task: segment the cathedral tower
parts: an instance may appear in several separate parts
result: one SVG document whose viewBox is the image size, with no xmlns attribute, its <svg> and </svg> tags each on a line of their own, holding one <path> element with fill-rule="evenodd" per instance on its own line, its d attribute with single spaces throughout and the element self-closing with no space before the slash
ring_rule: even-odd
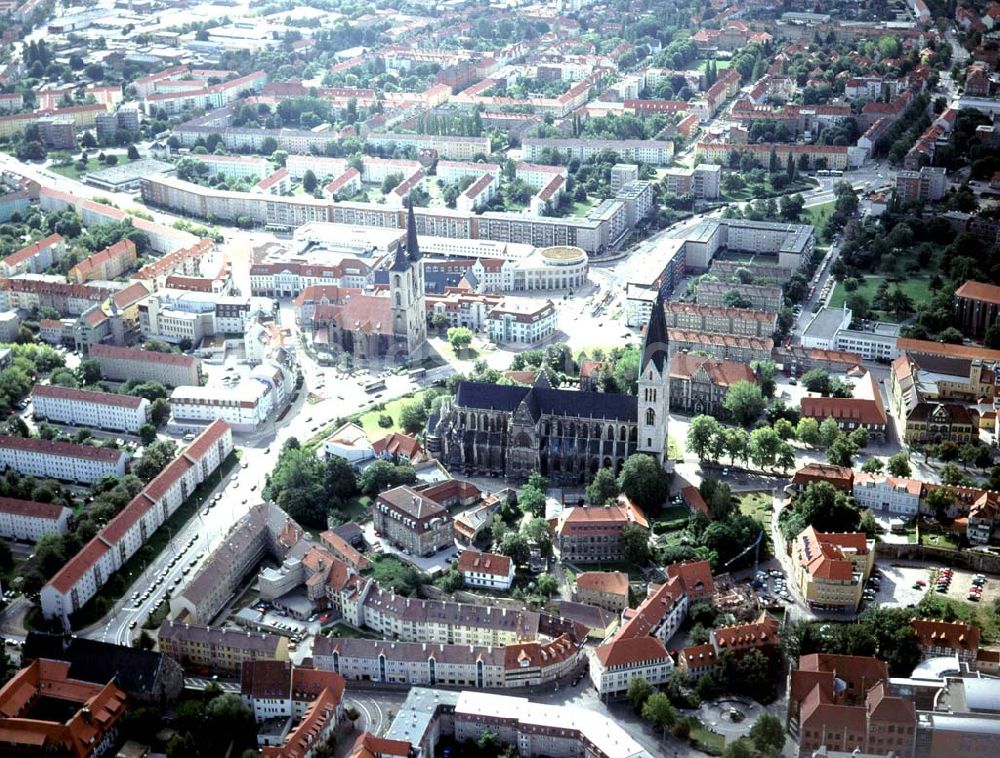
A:
<svg viewBox="0 0 1000 758">
<path fill-rule="evenodd" d="M 401 347 L 405 346 L 406 353 L 412 358 L 421 356 L 426 340 L 426 324 L 424 270 L 416 233 L 414 211 L 411 203 L 408 211 L 406 240 L 404 245 L 397 248 L 394 260 L 390 268 L 390 291 L 393 334 L 397 344 Z"/>
<path fill-rule="evenodd" d="M 663 299 L 660 293 L 653 304 L 640 363 L 640 371 L 638 379 L 638 451 L 656 455 L 661 464 L 665 463 L 669 406 L 669 349 Z"/>
</svg>

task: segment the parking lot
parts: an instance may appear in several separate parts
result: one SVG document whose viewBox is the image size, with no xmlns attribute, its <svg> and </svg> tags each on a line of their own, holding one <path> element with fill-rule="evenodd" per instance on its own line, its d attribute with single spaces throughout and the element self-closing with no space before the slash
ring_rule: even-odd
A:
<svg viewBox="0 0 1000 758">
<path fill-rule="evenodd" d="M 767 571 L 759 570 L 751 584 L 765 603 L 775 600 L 779 602 L 789 603 L 793 602 L 784 572 L 778 569 L 771 569 Z"/>
<path fill-rule="evenodd" d="M 873 604 L 894 607 L 908 607 L 916 605 L 927 594 L 932 578 L 930 569 L 926 567 L 879 565 L 880 588 L 875 592 Z M 926 584 L 921 587 L 915 586 L 919 580 Z"/>
<path fill-rule="evenodd" d="M 953 569 L 952 578 L 945 593 L 937 593 L 935 589 L 935 594 L 940 594 L 953 599 L 965 602 L 971 601 L 970 589 L 973 585 L 973 579 L 977 574 L 977 572 L 958 569 Z M 1000 596 L 1000 579 L 987 577 L 981 587 L 982 591 L 977 602 L 981 602 L 985 604 L 992 604 L 994 600 Z"/>
<path fill-rule="evenodd" d="M 376 536 L 373 524 L 370 520 L 361 526 L 365 541 L 371 546 L 380 545 L 378 552 L 396 557 L 433 577 L 448 570 L 451 560 L 457 558 L 458 550 L 456 546 L 452 545 L 428 557 L 406 554 L 390 543 L 388 539 Z"/>
</svg>

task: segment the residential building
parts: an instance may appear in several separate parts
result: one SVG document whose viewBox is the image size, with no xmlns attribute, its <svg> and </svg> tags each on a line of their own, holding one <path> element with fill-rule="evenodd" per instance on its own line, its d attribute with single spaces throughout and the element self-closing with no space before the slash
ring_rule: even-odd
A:
<svg viewBox="0 0 1000 758">
<path fill-rule="evenodd" d="M 429 459 L 429 457 L 421 444 L 415 437 L 397 432 L 388 434 L 372 443 L 372 452 L 375 457 L 380 459 L 417 464 Z"/>
<path fill-rule="evenodd" d="M 645 163 L 655 166 L 666 166 L 671 163 L 674 153 L 674 143 L 670 141 L 640 140 L 609 140 L 586 138 L 525 138 L 522 142 L 522 148 L 525 161 L 536 161 L 540 159 L 546 150 L 561 154 L 568 159 L 576 158 L 582 162 L 603 152 L 608 151 L 616 153 L 620 159 L 634 163 Z"/>
<path fill-rule="evenodd" d="M 262 758 L 312 758 L 327 747 L 335 736 L 335 730 L 341 722 L 342 713 L 339 699 L 331 689 L 324 689 L 310 702 L 298 723 L 284 738 L 284 744 L 275 746 L 265 745 L 262 750 Z"/>
<path fill-rule="evenodd" d="M 675 353 L 670 360 L 670 384 L 669 399 L 671 408 L 693 414 L 706 414 L 718 416 L 728 413 L 722 406 L 730 387 L 741 381 L 756 383 L 756 376 L 748 364 L 731 361 L 721 361 L 686 353 Z"/>
<path fill-rule="evenodd" d="M 159 650 L 189 669 L 237 673 L 241 672 L 244 663 L 260 660 L 288 661 L 288 638 L 277 634 L 265 634 L 230 628 L 215 628 L 198 624 L 177 622 L 168 619 L 158 628 L 157 639 Z"/>
<path fill-rule="evenodd" d="M 857 610 L 866 583 L 874 565 L 874 543 L 868 540 L 864 533 L 823 533 L 810 526 L 798 534 L 792 547 L 794 564 L 799 572 L 796 581 L 802 594 L 811 608 L 853 613 Z"/>
<path fill-rule="evenodd" d="M 853 391 L 853 396 L 848 398 L 825 397 L 808 395 L 800 400 L 801 417 L 816 419 L 819 423 L 828 418 L 833 418 L 840 429 L 847 433 L 859 428 L 864 428 L 874 437 L 878 439 L 884 438 L 888 424 L 888 418 L 881 395 L 881 391 L 870 370 L 858 379 Z"/>
<path fill-rule="evenodd" d="M 196 438 L 124 508 L 110 521 L 44 585 L 40 593 L 42 612 L 45 617 L 66 619 L 85 604 L 145 543 L 149 538 L 223 462 L 233 449 L 232 432 L 224 422 L 217 420 Z"/>
<path fill-rule="evenodd" d="M 103 685 L 72 679 L 69 674 L 70 663 L 39 658 L 15 674 L 0 690 L 0 710 L 4 715 L 4 728 L 0 737 L 0 750 L 8 755 L 39 755 L 56 753 L 74 758 L 89 758 L 103 755 L 112 749 L 117 739 L 117 725 L 126 712 L 126 694 L 116 686 L 114 672 L 108 672 L 109 679 Z"/>
<path fill-rule="evenodd" d="M 592 605 L 614 611 L 623 612 L 629 605 L 629 583 L 627 574 L 617 572 L 586 571 L 577 575 L 573 597 L 577 602 Z"/>
<path fill-rule="evenodd" d="M 750 622 L 721 627 L 710 631 L 708 643 L 695 645 L 684 648 L 677 652 L 677 669 L 686 673 L 691 679 L 696 679 L 705 674 L 715 673 L 722 655 L 727 651 L 736 656 L 741 656 L 752 650 L 757 650 L 769 656 L 778 654 L 780 621 L 763 610 L 756 619 Z"/>
<path fill-rule="evenodd" d="M 771 337 L 758 338 L 686 329 L 668 329 L 667 334 L 669 342 L 676 352 L 683 351 L 705 353 L 720 360 L 739 362 L 748 364 L 754 361 L 765 361 L 770 359 L 774 345 Z"/>
<path fill-rule="evenodd" d="M 821 481 L 827 482 L 840 491 L 852 494 L 854 478 L 856 474 L 851 468 L 813 462 L 809 462 L 795 472 L 792 479 L 791 488 L 799 492 L 803 490 L 811 483 Z"/>
<path fill-rule="evenodd" d="M 289 719 L 292 723 L 301 722 L 315 700 L 329 698 L 337 714 L 333 719 L 334 724 L 342 716 L 341 703 L 345 688 L 344 678 L 335 672 L 297 666 L 286 660 L 267 660 L 253 659 L 242 662 L 239 694 L 260 726 L 272 719 Z M 268 745 L 265 733 L 258 736 L 259 747 L 280 747 L 282 743 Z M 283 742 L 287 744 L 294 742 L 290 734 Z"/>
<path fill-rule="evenodd" d="M 73 426 L 85 426 L 112 431 L 135 433 L 150 420 L 150 402 L 142 397 L 104 392 L 69 388 L 56 385 L 46 385 L 36 384 L 32 391 L 32 408 L 35 419 Z"/>
<path fill-rule="evenodd" d="M 728 307 L 717 307 L 681 302 L 665 303 L 665 318 L 668 329 L 679 329 L 700 331 L 747 337 L 770 338 L 777 329 L 777 317 L 774 312 Z"/>
<path fill-rule="evenodd" d="M 703 560 L 672 564 L 667 567 L 667 575 L 670 579 L 677 577 L 681 579 L 688 598 L 693 602 L 710 600 L 715 592 L 715 586 L 711 571 L 711 565 L 708 561 Z"/>
<path fill-rule="evenodd" d="M 761 311 L 777 311 L 783 303 L 782 287 L 756 284 L 744 284 L 737 282 L 728 282 L 703 280 L 699 282 L 696 297 L 699 304 L 714 307 L 724 307 L 726 297 L 730 292 L 734 292 L 751 303 L 751 308 Z"/>
<path fill-rule="evenodd" d="M 918 480 L 888 476 L 878 476 L 859 471 L 853 473 L 853 485 L 852 492 L 855 502 L 859 508 L 868 509 L 893 518 L 908 519 L 915 518 L 918 513 L 923 484 Z"/>
<path fill-rule="evenodd" d="M 914 201 L 923 202 L 935 202 L 943 197 L 947 188 L 946 170 L 942 167 L 923 166 L 918 170 L 902 170 L 897 172 L 895 189 L 897 198 L 900 202 L 905 203 Z"/>
<path fill-rule="evenodd" d="M 605 506 L 582 506 L 564 509 L 556 528 L 556 542 L 563 561 L 580 561 L 590 563 L 601 561 L 619 561 L 623 559 L 622 533 L 626 525 L 632 524 L 649 530 L 649 522 L 641 510 L 624 495 L 620 495 L 616 504 Z"/>
<path fill-rule="evenodd" d="M 0 497 L 0 536 L 10 540 L 37 542 L 40 537 L 47 534 L 65 535 L 68 531 L 68 526 L 72 511 L 67 507 L 54 504 L 29 501 L 5 497 Z"/>
<path fill-rule="evenodd" d="M 461 574 L 465 585 L 469 587 L 504 591 L 509 590 L 512 584 L 514 575 L 514 564 L 510 557 L 488 553 L 482 553 L 471 550 L 466 550 L 461 553 L 457 568 Z"/>
<path fill-rule="evenodd" d="M 0 467 L 13 469 L 25 475 L 69 482 L 95 483 L 105 476 L 123 477 L 125 473 L 128 455 L 121 451 L 80 444 L 33 438 L 23 438 L 0 435 Z"/>
<path fill-rule="evenodd" d="M 947 657 L 957 656 L 960 662 L 973 663 L 978 656 L 981 633 L 980 627 L 966 623 L 914 618 L 911 623 L 921 648 L 924 658 Z"/>
<path fill-rule="evenodd" d="M 62 260 L 68 253 L 65 241 L 59 234 L 52 234 L 9 255 L 0 262 L 0 274 L 6 277 L 11 277 L 26 273 L 35 274 L 41 274 Z"/>
<path fill-rule="evenodd" d="M 137 260 L 137 252 L 135 243 L 128 239 L 124 239 L 86 258 L 71 268 L 67 274 L 68 279 L 80 283 L 95 280 L 103 281 L 116 279 L 135 265 Z"/>
<path fill-rule="evenodd" d="M 113 381 L 153 381 L 172 387 L 189 385 L 198 386 L 201 382 L 200 360 L 196 357 L 180 354 L 158 352 L 133 348 L 96 344 L 89 348 L 89 358 L 97 360 L 101 368 L 102 378 Z"/>
<path fill-rule="evenodd" d="M 490 311 L 486 319 L 486 328 L 491 340 L 498 344 L 516 344 L 529 345 L 539 343 L 555 332 L 556 310 L 554 303 L 550 300 L 539 303 L 535 301 L 517 301 L 508 299 Z"/>
<path fill-rule="evenodd" d="M 707 163 L 700 163 L 691 168 L 665 168 L 663 180 L 667 191 L 679 195 L 690 195 L 697 200 L 714 200 L 719 198 L 721 182 L 721 166 Z"/>
<path fill-rule="evenodd" d="M 452 517 L 446 508 L 408 486 L 401 486 L 385 491 L 379 495 L 373 508 L 375 533 L 386 538 L 393 544 L 414 556 L 426 556 L 454 545 L 454 530 Z"/>
</svg>

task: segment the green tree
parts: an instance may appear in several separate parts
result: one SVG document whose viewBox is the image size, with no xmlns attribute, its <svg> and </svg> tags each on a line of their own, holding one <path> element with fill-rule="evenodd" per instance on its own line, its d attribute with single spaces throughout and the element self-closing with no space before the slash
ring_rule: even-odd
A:
<svg viewBox="0 0 1000 758">
<path fill-rule="evenodd" d="M 365 468 L 360 477 L 358 483 L 360 490 L 368 496 L 373 497 L 386 489 L 407 484 L 412 484 L 416 479 L 416 475 L 412 466 L 406 465 L 395 465 L 388 461 L 383 460 L 374 462 Z"/>
<path fill-rule="evenodd" d="M 801 383 L 811 392 L 823 394 L 829 394 L 830 388 L 830 374 L 823 369 L 817 368 L 809 371 L 804 374 L 801 379 Z"/>
<path fill-rule="evenodd" d="M 471 344 L 473 336 L 471 330 L 466 327 L 450 327 L 447 332 L 447 339 L 449 343 L 457 353 L 469 347 Z"/>
<path fill-rule="evenodd" d="M 558 592 L 559 586 L 558 582 L 555 577 L 548 573 L 543 573 L 539 575 L 536 585 L 538 592 L 543 595 L 549 597 Z"/>
<path fill-rule="evenodd" d="M 736 421 L 745 426 L 750 426 L 759 418 L 766 405 L 761 388 L 756 384 L 745 380 L 741 380 L 730 386 L 723 402 L 724 408 L 731 413 Z"/>
<path fill-rule="evenodd" d="M 618 492 L 617 481 L 613 469 L 606 467 L 602 467 L 596 473 L 590 484 L 586 488 L 587 497 L 589 502 L 594 505 L 602 505 L 616 498 Z"/>
<path fill-rule="evenodd" d="M 766 712 L 760 715 L 750 730 L 749 737 L 755 748 L 764 756 L 777 756 L 781 751 L 785 743 L 785 733 L 784 726 L 780 719 L 772 714 Z"/>
<path fill-rule="evenodd" d="M 547 484 L 538 472 L 532 472 L 527 483 L 518 491 L 517 502 L 522 511 L 537 516 L 544 516 Z"/>
<path fill-rule="evenodd" d="M 677 713 L 666 694 L 656 692 L 647 698 L 642 708 L 642 716 L 656 729 L 660 731 L 665 739 L 667 730 L 677 722 Z"/>
<path fill-rule="evenodd" d="M 428 415 L 426 406 L 420 400 L 416 400 L 404 405 L 400 412 L 400 425 L 407 434 L 415 434 L 423 430 L 427 422 Z"/>
<path fill-rule="evenodd" d="M 827 458 L 830 464 L 850 468 L 853 464 L 853 456 L 857 453 L 857 449 L 853 443 L 848 438 L 841 434 L 834 441 L 827 451 Z"/>
<path fill-rule="evenodd" d="M 757 758 L 753 744 L 747 737 L 741 737 L 734 741 L 727 743 L 722 753 L 722 758 Z"/>
<path fill-rule="evenodd" d="M 841 438 L 843 435 L 835 419 L 828 417 L 819 425 L 819 434 L 821 446 L 825 449 L 829 449 L 837 439 Z"/>
<path fill-rule="evenodd" d="M 953 491 L 944 487 L 935 487 L 927 493 L 925 500 L 927 506 L 939 521 L 948 517 L 952 508 L 955 504 L 956 498 Z"/>
<path fill-rule="evenodd" d="M 748 455 L 749 433 L 743 429 L 735 427 L 728 427 L 724 429 L 723 440 L 723 447 L 726 454 L 730 457 L 731 465 L 735 465 L 737 458 L 746 462 Z"/>
<path fill-rule="evenodd" d="M 714 417 L 702 414 L 693 418 L 688 425 L 687 440 L 687 448 L 701 460 L 707 460 L 713 449 L 713 443 L 723 427 Z"/>
<path fill-rule="evenodd" d="M 85 385 L 94 385 L 102 379 L 102 375 L 99 361 L 92 359 L 87 359 L 80 363 L 78 371 L 81 382 Z"/>
<path fill-rule="evenodd" d="M 621 534 L 622 553 L 625 561 L 630 565 L 643 567 L 649 563 L 651 556 L 649 544 L 649 534 L 647 530 L 637 524 L 628 523 L 623 528 Z"/>
<path fill-rule="evenodd" d="M 904 452 L 900 452 L 893 455 L 888 459 L 887 468 L 890 475 L 897 477 L 909 477 L 911 474 L 911 468 L 908 453 Z"/>
<path fill-rule="evenodd" d="M 311 194 L 315 192 L 317 185 L 317 178 L 315 174 L 311 169 L 307 169 L 302 176 L 302 183 L 303 189 L 306 193 Z"/>
<path fill-rule="evenodd" d="M 528 562 L 530 558 L 530 547 L 525 537 L 518 533 L 514 532 L 507 532 L 503 536 L 501 541 L 497 549 L 498 554 L 509 556 L 516 566 L 524 564 Z"/>
<path fill-rule="evenodd" d="M 796 427 L 796 438 L 805 445 L 816 446 L 821 442 L 821 438 L 819 428 L 819 423 L 816 419 L 807 417 L 800 418 Z"/>
<path fill-rule="evenodd" d="M 867 460 L 862 466 L 862 471 L 876 476 L 881 474 L 885 468 L 885 464 L 879 459 L 874 457 Z"/>
<path fill-rule="evenodd" d="M 535 517 L 522 526 L 522 534 L 528 541 L 536 544 L 543 555 L 548 555 L 551 549 L 553 541 L 553 535 L 552 528 L 548 521 L 542 517 Z"/>
<path fill-rule="evenodd" d="M 855 532 L 861 516 L 844 493 L 833 487 L 828 481 L 810 482 L 793 503 L 793 509 L 802 515 L 806 523 L 823 532 Z"/>
<path fill-rule="evenodd" d="M 283 447 L 273 470 L 267 477 L 263 493 L 265 499 L 274 501 L 293 518 L 306 526 L 323 529 L 328 527 L 327 515 L 331 502 L 324 488 L 325 465 L 316 455 L 301 448 L 296 438 L 290 438 Z M 365 472 L 380 464 L 385 464 L 394 469 L 391 463 L 380 461 L 373 464 Z"/>
<path fill-rule="evenodd" d="M 750 459 L 756 467 L 763 469 L 771 468 L 775 466 L 782 441 L 776 431 L 770 427 L 761 427 L 751 432 L 748 445 L 748 454 Z"/>
<path fill-rule="evenodd" d="M 359 493 L 358 482 L 351 464 L 341 456 L 331 455 L 326 458 L 324 477 L 324 489 L 331 498 L 332 502 L 339 506 L 344 504 Z"/>
<path fill-rule="evenodd" d="M 173 461 L 177 453 L 177 444 L 171 440 L 158 440 L 144 447 L 142 456 L 139 460 L 132 463 L 132 473 L 145 482 L 149 482 Z"/>
<path fill-rule="evenodd" d="M 618 478 L 618 489 L 641 508 L 647 511 L 657 511 L 666 499 L 669 492 L 670 478 L 655 458 L 646 454 L 638 453 L 630 456 L 625 460 Z"/>
<path fill-rule="evenodd" d="M 147 446 L 154 442 L 157 434 L 156 427 L 148 423 L 141 426 L 138 432 L 141 441 L 144 446 Z"/>
</svg>

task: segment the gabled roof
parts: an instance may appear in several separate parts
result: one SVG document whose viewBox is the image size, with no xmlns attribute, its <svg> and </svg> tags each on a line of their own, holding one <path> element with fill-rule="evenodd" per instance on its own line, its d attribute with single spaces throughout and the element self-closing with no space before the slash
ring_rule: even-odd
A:
<svg viewBox="0 0 1000 758">
<path fill-rule="evenodd" d="M 627 597 L 629 588 L 628 576 L 622 572 L 616 572 L 589 571 L 579 574 L 576 578 L 577 589 L 581 590 L 601 592 L 618 595 L 623 595 Z"/>
<path fill-rule="evenodd" d="M 461 555 L 458 564 L 458 570 L 462 573 L 484 573 L 499 577 L 508 577 L 512 575 L 512 560 L 506 556 L 483 552 L 482 553 L 466 549 Z"/>
<path fill-rule="evenodd" d="M 976 651 L 979 646 L 981 631 L 978 627 L 970 624 L 922 619 L 912 619 L 911 624 L 921 645 L 925 647 L 943 647 L 961 651 Z"/>
</svg>

